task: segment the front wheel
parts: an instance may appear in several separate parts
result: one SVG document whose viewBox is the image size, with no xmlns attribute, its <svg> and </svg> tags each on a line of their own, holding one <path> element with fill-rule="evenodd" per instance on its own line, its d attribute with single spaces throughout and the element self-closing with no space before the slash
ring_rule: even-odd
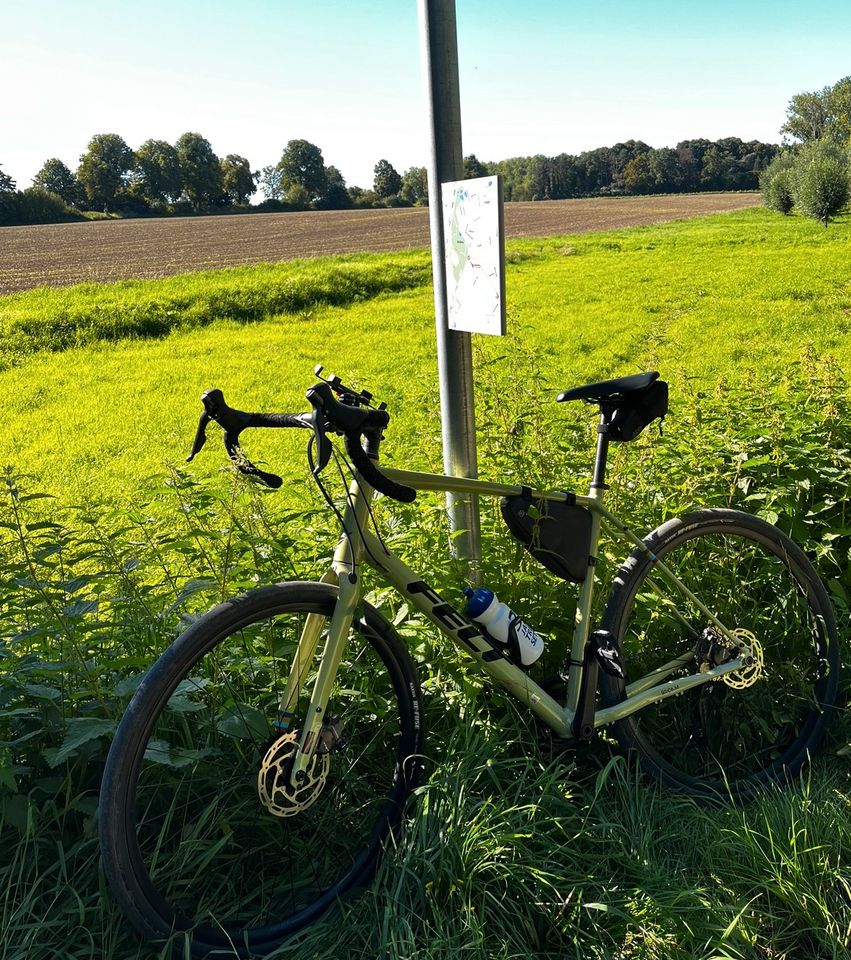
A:
<svg viewBox="0 0 851 960">
<path fill-rule="evenodd" d="M 193 957 L 267 955 L 285 939 L 308 926 L 339 899 L 371 879 L 384 842 L 399 823 L 406 798 L 417 781 L 422 744 L 420 690 L 410 658 L 395 632 L 369 604 L 356 620 L 331 695 L 319 746 L 299 788 L 290 787 L 288 764 L 302 727 L 324 638 L 324 626 L 313 662 L 302 665 L 305 682 L 286 729 L 277 713 L 296 647 L 308 617 L 313 627 L 327 625 L 337 597 L 336 586 L 312 583 L 289 583 L 257 590 L 214 608 L 183 633 L 148 672 L 122 718 L 106 764 L 100 803 L 100 829 L 104 868 L 113 893 L 131 921 L 146 938 L 173 942 L 180 951 L 188 941 Z"/>
<path fill-rule="evenodd" d="M 626 681 L 600 673 L 602 704 L 611 706 L 640 693 L 641 679 L 654 673 L 664 682 L 706 670 L 732 656 L 728 643 L 708 616 L 659 569 L 660 561 L 736 637 L 754 653 L 748 667 L 652 704 L 614 724 L 620 744 L 637 752 L 644 768 L 668 786 L 697 796 L 747 798 L 758 788 L 793 776 L 819 743 L 837 699 L 839 666 L 838 642 L 833 612 L 824 586 L 803 552 L 776 527 L 738 510 L 704 510 L 666 523 L 644 539 L 646 550 L 635 549 L 616 575 L 602 625 L 613 635 L 625 661 Z"/>
</svg>

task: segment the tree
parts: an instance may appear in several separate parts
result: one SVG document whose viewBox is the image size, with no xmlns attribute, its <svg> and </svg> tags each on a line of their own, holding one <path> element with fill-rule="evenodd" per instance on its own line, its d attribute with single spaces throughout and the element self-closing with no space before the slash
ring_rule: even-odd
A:
<svg viewBox="0 0 851 960">
<path fill-rule="evenodd" d="M 322 195 L 317 199 L 315 206 L 319 209 L 344 209 L 352 206 L 352 200 L 346 186 L 345 181 L 340 171 L 335 166 L 328 166 L 326 170 L 326 186 Z"/>
<path fill-rule="evenodd" d="M 282 184 L 282 174 L 277 165 L 270 165 L 262 168 L 260 172 L 259 183 L 264 195 L 267 200 L 279 201 L 282 197 L 284 191 Z"/>
<path fill-rule="evenodd" d="M 489 172 L 485 165 L 480 162 L 473 153 L 464 158 L 464 179 L 474 179 L 487 176 Z"/>
<path fill-rule="evenodd" d="M 800 93 L 792 97 L 787 108 L 787 120 L 781 128 L 782 133 L 802 142 L 807 143 L 827 139 L 840 143 L 847 143 L 851 137 L 851 76 L 842 79 L 832 86 L 825 87 L 821 91 Z"/>
<path fill-rule="evenodd" d="M 400 194 L 403 200 L 414 205 L 428 205 L 428 181 L 426 167 L 411 167 L 403 174 Z"/>
<path fill-rule="evenodd" d="M 103 134 L 94 136 L 88 145 L 86 153 L 81 156 L 77 176 L 85 195 L 86 200 L 92 208 L 114 209 L 118 194 L 126 187 L 128 174 L 134 164 L 134 154 L 121 136 L 114 134 Z"/>
<path fill-rule="evenodd" d="M 136 151 L 133 189 L 148 202 L 162 204 L 179 200 L 183 187 L 181 164 L 176 148 L 165 141 L 149 139 Z"/>
<path fill-rule="evenodd" d="M 195 210 L 200 210 L 220 201 L 224 193 L 221 165 L 208 140 L 197 133 L 186 132 L 176 141 L 175 148 L 179 161 L 182 180 L 183 192 Z"/>
<path fill-rule="evenodd" d="M 381 159 L 376 165 L 374 169 L 374 184 L 373 188 L 377 197 L 384 199 L 391 197 L 396 196 L 400 193 L 402 185 L 402 178 L 392 165 L 386 159 Z"/>
<path fill-rule="evenodd" d="M 820 140 L 808 145 L 802 149 L 795 161 L 793 188 L 795 205 L 805 215 L 817 220 L 827 227 L 829 223 L 848 203 L 851 186 L 849 182 L 849 151 L 830 140 Z"/>
<path fill-rule="evenodd" d="M 256 182 L 247 159 L 238 155 L 230 154 L 221 162 L 222 179 L 224 191 L 232 203 L 239 205 L 244 205 L 248 202 L 248 198 L 256 192 Z"/>
<path fill-rule="evenodd" d="M 80 183 L 72 171 L 60 160 L 56 158 L 51 158 L 46 161 L 33 179 L 33 187 L 42 189 L 58 196 L 68 205 L 73 207 L 82 204 L 83 194 Z"/>
<path fill-rule="evenodd" d="M 794 177 L 795 157 L 791 150 L 774 157 L 773 161 L 765 168 L 759 178 L 759 182 L 764 204 L 769 208 L 785 215 L 789 214 L 794 206 Z"/>
<path fill-rule="evenodd" d="M 0 192 L 14 192 L 16 189 L 16 183 L 12 177 L 0 170 Z"/>
<path fill-rule="evenodd" d="M 278 165 L 281 176 L 281 185 L 287 196 L 288 201 L 301 206 L 306 200 L 309 205 L 323 195 L 327 185 L 327 173 L 320 147 L 302 139 L 288 141 Z"/>
</svg>

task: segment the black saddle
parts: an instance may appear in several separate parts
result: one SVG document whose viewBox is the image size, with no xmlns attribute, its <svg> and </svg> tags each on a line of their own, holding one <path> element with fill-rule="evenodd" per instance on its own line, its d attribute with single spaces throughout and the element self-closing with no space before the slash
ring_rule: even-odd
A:
<svg viewBox="0 0 851 960">
<path fill-rule="evenodd" d="M 584 400 L 588 402 L 611 402 L 623 399 L 630 394 L 645 390 L 660 376 L 656 370 L 644 373 L 581 386 L 564 391 L 557 396 L 557 401 L 562 402 L 574 400 Z"/>
<path fill-rule="evenodd" d="M 656 419 L 663 420 L 668 411 L 668 384 L 660 379 L 657 371 L 650 371 L 645 373 L 581 386 L 560 393 L 556 399 L 560 402 L 578 400 L 600 404 L 602 416 L 598 432 L 607 435 L 610 440 L 627 441 L 635 439 L 649 423 Z"/>
</svg>

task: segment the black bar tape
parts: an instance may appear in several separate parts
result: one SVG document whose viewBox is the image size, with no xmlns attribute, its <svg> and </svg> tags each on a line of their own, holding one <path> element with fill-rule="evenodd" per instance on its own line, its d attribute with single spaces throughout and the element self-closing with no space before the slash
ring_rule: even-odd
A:
<svg viewBox="0 0 851 960">
<path fill-rule="evenodd" d="M 244 454 L 238 440 L 238 436 L 225 433 L 225 446 L 229 456 L 243 474 L 256 478 L 272 489 L 277 489 L 281 487 L 283 482 L 281 477 L 272 473 L 262 470 L 254 465 Z"/>
<path fill-rule="evenodd" d="M 347 453 L 359 473 L 368 484 L 378 491 L 395 500 L 406 503 L 414 502 L 417 492 L 412 488 L 399 484 L 380 472 L 373 461 L 368 457 L 361 445 L 359 435 L 346 433 L 345 438 L 345 445 Z"/>
<path fill-rule="evenodd" d="M 287 413 L 283 414 L 265 413 L 252 413 L 250 417 L 247 427 L 292 428 L 304 428 L 311 429 L 310 414 L 303 414 Z"/>
</svg>

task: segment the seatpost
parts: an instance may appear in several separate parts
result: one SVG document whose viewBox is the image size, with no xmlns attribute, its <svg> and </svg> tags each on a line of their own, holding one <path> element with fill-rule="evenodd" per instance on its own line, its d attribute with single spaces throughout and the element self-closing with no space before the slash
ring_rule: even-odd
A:
<svg viewBox="0 0 851 960">
<path fill-rule="evenodd" d="M 605 479 L 609 441 L 609 418 L 606 411 L 602 407 L 598 428 L 598 434 L 593 478 L 591 485 L 591 489 L 608 489 Z"/>
</svg>

